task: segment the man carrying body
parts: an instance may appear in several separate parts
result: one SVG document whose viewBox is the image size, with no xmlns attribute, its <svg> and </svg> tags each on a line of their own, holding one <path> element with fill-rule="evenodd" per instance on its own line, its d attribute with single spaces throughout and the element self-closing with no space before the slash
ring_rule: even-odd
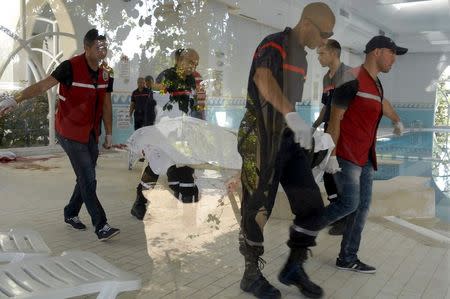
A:
<svg viewBox="0 0 450 299">
<path fill-rule="evenodd" d="M 325 225 L 348 215 L 342 241 L 339 256 L 336 261 L 336 266 L 340 269 L 366 273 L 376 273 L 375 268 L 360 261 L 357 255 L 363 230 L 369 210 L 372 194 L 373 173 L 377 168 L 376 154 L 375 149 L 378 124 L 383 114 L 392 119 L 398 119 L 394 126 L 394 132 L 402 133 L 403 127 L 391 105 L 384 97 L 383 89 L 380 81 L 377 76 L 381 72 L 388 73 L 396 59 L 396 55 L 402 55 L 408 52 L 406 48 L 398 47 L 390 38 L 383 36 L 376 36 L 368 42 L 365 49 L 366 57 L 363 65 L 349 70 L 343 77 L 342 82 L 336 89 L 333 96 L 331 115 L 328 130 L 336 145 L 334 152 L 326 166 L 326 172 L 335 173 L 335 178 L 339 192 L 339 200 L 326 207 L 325 212 L 317 221 Z"/>
<path fill-rule="evenodd" d="M 99 40 L 97 29 L 92 29 L 84 36 L 84 53 L 61 63 L 50 76 L 32 85 L 15 95 L 0 102 L 0 116 L 16 107 L 18 103 L 37 96 L 59 83 L 59 103 L 56 118 L 57 139 L 67 154 L 69 158 L 76 176 L 76 184 L 69 203 L 64 209 L 65 223 L 78 230 L 85 230 L 86 226 L 79 220 L 78 215 L 82 205 L 84 203 L 94 225 L 97 236 L 100 241 L 105 241 L 118 234 L 120 230 L 109 226 L 102 206 L 96 195 L 96 188 L 97 184 L 95 171 L 95 167 L 98 156 L 98 140 L 104 102 L 109 80 L 108 73 L 98 66 L 104 51 L 105 43 Z"/>
<path fill-rule="evenodd" d="M 176 66 L 165 70 L 158 76 L 155 84 L 167 91 L 170 95 L 169 100 L 163 107 L 163 110 L 172 110 L 174 105 L 184 114 L 190 115 L 194 108 L 194 99 L 196 87 L 195 80 L 193 73 L 198 65 L 199 57 L 196 51 L 192 49 L 185 49 L 181 52 L 176 64 Z M 198 201 L 198 188 L 193 180 L 194 169 L 187 166 L 177 167 L 174 165 L 167 170 L 168 184 L 175 197 L 185 203 L 195 202 Z M 151 189 L 155 186 L 159 176 L 152 171 L 148 164 L 141 178 L 141 182 L 137 188 L 137 196 L 134 204 L 131 210 L 131 214 L 141 221 L 145 217 L 147 200 L 141 192 Z"/>
<path fill-rule="evenodd" d="M 311 281 L 302 267 L 307 258 L 308 247 L 315 245 L 315 239 L 318 233 L 318 228 L 312 225 L 315 219 L 323 210 L 323 202 L 317 185 L 312 174 L 308 156 L 311 148 L 312 130 L 295 110 L 295 102 L 301 100 L 307 69 L 305 46 L 311 49 L 324 45 L 331 36 L 335 21 L 335 15 L 325 3 L 316 2 L 308 4 L 304 9 L 299 22 L 293 29 L 287 28 L 282 32 L 269 35 L 260 43 L 255 52 L 249 76 L 246 112 L 240 126 L 238 137 L 238 150 L 243 159 L 241 175 L 243 194 L 241 209 L 242 218 L 240 242 L 240 251 L 245 259 L 245 271 L 240 286 L 242 290 L 252 293 L 259 298 L 281 298 L 281 293 L 266 280 L 260 270 L 260 257 L 264 251 L 264 243 L 263 229 L 271 213 L 279 182 L 283 186 L 295 218 L 290 230 L 288 245 L 291 249 L 289 257 L 279 276 L 279 280 L 284 284 L 297 286 L 306 297 L 317 298 L 322 296 L 323 290 Z"/>
<path fill-rule="evenodd" d="M 330 68 L 323 78 L 323 87 L 322 102 L 323 106 L 317 119 L 313 124 L 313 128 L 318 128 L 323 121 L 324 124 L 324 131 L 327 131 L 331 110 L 331 102 L 336 84 L 336 83 L 341 81 L 343 74 L 351 68 L 340 61 L 341 48 L 340 43 L 333 39 L 329 39 L 326 45 L 322 46 L 317 49 L 319 63 L 324 67 Z M 323 176 L 324 185 L 330 202 L 337 201 L 338 199 L 337 188 L 333 176 L 333 174 L 325 172 Z M 342 235 L 345 224 L 345 217 L 332 224 L 332 228 L 329 230 L 329 234 L 334 235 Z"/>
</svg>

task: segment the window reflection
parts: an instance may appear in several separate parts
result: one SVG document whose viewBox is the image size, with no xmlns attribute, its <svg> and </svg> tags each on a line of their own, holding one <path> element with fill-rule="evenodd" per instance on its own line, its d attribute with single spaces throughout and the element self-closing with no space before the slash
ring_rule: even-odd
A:
<svg viewBox="0 0 450 299">
<path fill-rule="evenodd" d="M 122 117 L 129 104 L 129 97 L 137 77 L 150 75 L 156 78 L 161 71 L 174 65 L 174 51 L 180 48 L 195 48 L 200 58 L 197 70 L 202 77 L 202 87 L 206 95 L 206 120 L 236 130 L 244 111 L 249 68 L 254 49 L 262 37 L 281 30 L 292 18 L 296 19 L 303 5 L 302 1 L 253 1 L 253 6 L 244 1 L 136 1 L 38 0 L 26 2 L 26 15 L 21 15 L 20 1 L 9 1 L 7 9 L 0 10 L 0 49 L 3 54 L 0 58 L 0 92 L 11 93 L 43 78 L 52 72 L 60 62 L 82 51 L 81 37 L 87 28 L 96 27 L 107 37 L 109 49 L 106 63 L 115 70 L 116 81 L 113 95 L 115 122 L 114 132 L 116 141 L 123 144 L 133 130 Z M 448 129 L 450 125 L 449 109 L 449 71 L 444 71 L 448 63 L 441 47 L 433 52 L 425 52 L 429 40 L 432 45 L 445 44 L 444 36 L 437 29 L 425 32 L 427 43 L 417 38 L 417 50 L 398 61 L 399 68 L 385 80 L 385 90 L 407 127 L 418 130 L 440 126 Z M 56 94 L 54 90 L 45 94 L 33 103 L 25 103 L 14 113 L 0 120 L 0 148 L 28 146 L 54 145 L 54 114 L 57 107 Z M 356 66 L 362 62 L 363 56 L 361 45 L 367 43 L 367 36 L 383 32 L 402 40 L 401 28 L 381 28 L 377 22 L 371 22 L 381 10 L 399 12 L 420 9 L 420 5 L 397 7 L 372 5 L 374 16 L 368 19 L 363 18 L 366 9 L 363 4 L 355 1 L 341 1 L 333 6 L 339 17 L 334 37 L 343 44 L 342 59 L 347 65 Z M 308 55 L 309 71 L 305 85 L 304 100 L 298 107 L 305 119 L 311 122 L 316 119 L 320 110 L 321 79 L 326 70 L 318 64 L 316 52 L 312 51 Z M 444 131 L 435 133 L 429 148 L 433 163 L 432 170 L 438 186 L 447 193 L 449 189 L 449 133 Z M 390 122 L 384 119 L 380 125 L 384 128 L 390 128 Z M 419 68 L 423 73 L 415 76 Z"/>
</svg>

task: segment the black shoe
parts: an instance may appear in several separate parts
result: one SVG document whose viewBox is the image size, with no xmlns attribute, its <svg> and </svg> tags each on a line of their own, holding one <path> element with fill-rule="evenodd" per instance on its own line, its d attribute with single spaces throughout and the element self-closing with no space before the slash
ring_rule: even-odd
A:
<svg viewBox="0 0 450 299">
<path fill-rule="evenodd" d="M 105 224 L 100 230 L 96 231 L 99 241 L 104 241 L 108 240 L 117 235 L 121 232 L 120 231 L 119 229 L 110 227 L 108 224 Z"/>
<path fill-rule="evenodd" d="M 199 191 L 197 186 L 195 185 L 194 187 L 187 189 L 189 188 L 184 188 L 183 192 L 184 191 L 188 191 L 183 194 L 181 191 L 178 198 L 184 203 L 191 203 L 198 202 L 199 200 Z"/>
<path fill-rule="evenodd" d="M 74 229 L 79 230 L 86 230 L 86 225 L 85 225 L 80 221 L 78 216 L 74 216 L 76 217 L 67 218 L 66 217 L 64 221 L 65 221 L 68 225 Z"/>
<path fill-rule="evenodd" d="M 146 207 L 147 201 L 143 195 L 141 197 L 139 193 L 138 193 L 137 197 L 133 205 L 131 210 L 131 214 L 139 220 L 143 220 L 147 211 L 147 205 Z"/>
<path fill-rule="evenodd" d="M 337 268 L 343 270 L 353 271 L 362 273 L 366 273 L 371 274 L 376 272 L 376 268 L 372 266 L 366 264 L 362 262 L 358 259 L 354 262 L 348 263 L 344 263 L 341 259 L 337 258 L 336 263 Z"/>
<path fill-rule="evenodd" d="M 287 263 L 280 273 L 278 277 L 280 282 L 286 285 L 292 285 L 296 286 L 305 297 L 312 298 L 321 298 L 323 295 L 323 289 L 311 281 L 306 273 L 303 268 L 303 265 L 300 263 Z"/>
<path fill-rule="evenodd" d="M 145 216 L 147 209 L 145 205 L 133 205 L 133 206 L 130 212 L 131 212 L 131 215 L 135 217 L 139 220 L 143 220 Z"/>
<path fill-rule="evenodd" d="M 328 230 L 329 235 L 343 235 L 346 225 L 345 217 L 331 224 L 332 227 Z"/>
</svg>

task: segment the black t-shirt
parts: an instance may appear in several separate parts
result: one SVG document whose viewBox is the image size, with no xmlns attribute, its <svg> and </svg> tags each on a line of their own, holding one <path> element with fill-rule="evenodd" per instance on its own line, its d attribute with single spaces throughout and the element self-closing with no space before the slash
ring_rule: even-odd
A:
<svg viewBox="0 0 450 299">
<path fill-rule="evenodd" d="M 291 103 L 300 102 L 302 98 L 304 84 L 306 76 L 307 66 L 307 62 L 306 57 L 307 53 L 299 42 L 292 37 L 291 33 L 292 29 L 287 27 L 284 31 L 270 35 L 261 42 L 256 51 L 254 57 L 250 72 L 247 91 L 250 98 L 254 100 L 261 101 L 259 92 L 253 78 L 257 68 L 261 67 L 270 69 L 274 78 L 275 78 L 284 94 Z M 250 101 L 247 101 L 247 108 L 249 108 Z"/>
<path fill-rule="evenodd" d="M 134 114 L 135 120 L 140 121 L 144 121 L 145 126 L 149 125 L 153 125 L 155 120 L 156 116 L 155 110 L 156 102 L 153 97 L 153 91 L 147 88 L 143 88 L 140 92 L 139 89 L 134 90 L 131 97 L 131 102 L 135 104 L 135 109 Z"/>
<path fill-rule="evenodd" d="M 180 110 L 187 114 L 194 109 L 194 100 L 196 87 L 195 78 L 193 75 L 187 75 L 184 79 L 177 74 L 175 66 L 162 72 L 157 76 L 156 82 L 161 83 L 166 87 L 166 91 L 170 93 L 170 100 L 167 104 L 163 106 L 163 110 L 171 110 L 174 103 L 178 103 L 179 109 Z"/>
<path fill-rule="evenodd" d="M 69 60 L 64 60 L 51 74 L 51 76 L 55 78 L 58 82 L 65 85 L 69 87 L 72 85 L 73 81 L 73 73 L 72 66 Z M 91 69 L 88 64 L 88 69 L 90 74 L 93 81 L 96 82 L 98 77 L 98 71 L 100 70 L 95 71 Z M 113 87 L 114 79 L 113 77 L 109 76 L 108 86 L 107 87 L 106 92 L 110 93 L 113 91 Z"/>
</svg>

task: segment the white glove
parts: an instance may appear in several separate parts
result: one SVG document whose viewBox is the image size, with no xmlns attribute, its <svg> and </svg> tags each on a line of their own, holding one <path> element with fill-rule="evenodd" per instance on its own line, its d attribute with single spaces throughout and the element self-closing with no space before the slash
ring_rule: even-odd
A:
<svg viewBox="0 0 450 299">
<path fill-rule="evenodd" d="M 7 96 L 1 101 L 0 102 L 0 116 L 2 116 L 14 109 L 18 104 L 16 100 L 15 100 L 13 96 Z"/>
<path fill-rule="evenodd" d="M 105 135 L 105 140 L 103 144 L 103 147 L 106 149 L 110 149 L 112 146 L 112 135 Z"/>
<path fill-rule="evenodd" d="M 285 118 L 286 122 L 289 128 L 294 132 L 295 136 L 295 142 L 300 144 L 300 146 L 307 150 L 311 149 L 312 139 L 312 128 L 308 125 L 306 123 L 298 114 L 296 111 L 285 114 Z"/>
<path fill-rule="evenodd" d="M 336 156 L 330 156 L 328 162 L 325 167 L 324 171 L 327 173 L 333 174 L 338 172 L 342 170 L 341 169 L 337 160 Z"/>
<path fill-rule="evenodd" d="M 397 135 L 398 136 L 402 136 L 402 135 L 404 131 L 404 126 L 402 122 L 400 121 L 394 124 L 393 134 Z"/>
</svg>

